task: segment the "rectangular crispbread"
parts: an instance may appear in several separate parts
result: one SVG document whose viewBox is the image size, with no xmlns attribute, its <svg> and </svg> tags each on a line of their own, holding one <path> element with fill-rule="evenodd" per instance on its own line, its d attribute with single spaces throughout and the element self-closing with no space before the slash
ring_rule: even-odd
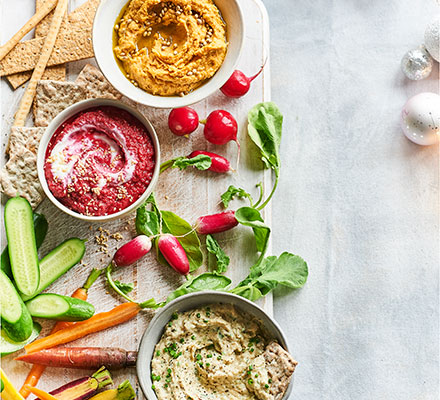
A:
<svg viewBox="0 0 440 400">
<path fill-rule="evenodd" d="M 93 20 L 99 0 L 89 0 L 80 6 L 73 12 L 63 22 L 52 53 L 48 61 L 48 66 L 58 65 L 64 63 L 92 57 L 94 56 L 91 36 Z M 37 38 L 19 43 L 0 63 L 0 76 L 10 75 L 10 74 L 32 70 L 35 66 L 37 62 L 43 46 L 45 38 Z"/>
<path fill-rule="evenodd" d="M 17 153 L 20 147 L 25 147 L 29 150 L 36 154 L 37 152 L 38 146 L 45 129 L 44 127 L 12 127 L 11 132 L 9 136 L 8 149 L 8 153 L 12 156 Z"/>
<path fill-rule="evenodd" d="M 44 197 L 43 190 L 38 179 L 37 166 L 37 158 L 36 154 L 21 145 L 17 145 L 15 152 L 0 172 L 0 190 L 9 197 L 13 197 L 18 195 L 26 198 L 30 203 L 33 208 L 37 207 Z"/>
<path fill-rule="evenodd" d="M 44 40 L 43 46 L 31 78 L 28 84 L 20 102 L 19 107 L 15 115 L 13 126 L 24 126 L 28 115 L 32 106 L 33 100 L 34 99 L 38 82 L 41 78 L 46 68 L 48 60 L 52 54 L 57 36 L 59 32 L 62 21 L 67 10 L 68 0 L 58 0 L 48 33 Z"/>
<path fill-rule="evenodd" d="M 85 87 L 87 92 L 87 98 L 99 98 L 120 99 L 123 95 L 115 89 L 107 80 L 98 68 L 88 63 L 82 70 L 76 79 L 75 83 L 81 85 Z"/>
<path fill-rule="evenodd" d="M 34 125 L 37 127 L 43 127 L 48 125 L 56 115 L 69 106 L 87 98 L 85 87 L 72 82 L 42 80 L 38 82 L 36 92 L 33 110 L 34 116 Z"/>
<path fill-rule="evenodd" d="M 47 80 L 65 80 L 66 74 L 66 68 L 64 64 L 60 65 L 46 68 L 44 73 L 42 79 Z M 29 71 L 25 72 L 13 74 L 6 77 L 10 85 L 15 89 L 23 84 L 30 79 L 33 72 Z M 35 28 L 35 37 L 44 37 L 47 33 L 53 14 L 52 10 Z M 36 7 L 36 11 L 42 8 L 48 0 L 35 0 Z"/>
</svg>

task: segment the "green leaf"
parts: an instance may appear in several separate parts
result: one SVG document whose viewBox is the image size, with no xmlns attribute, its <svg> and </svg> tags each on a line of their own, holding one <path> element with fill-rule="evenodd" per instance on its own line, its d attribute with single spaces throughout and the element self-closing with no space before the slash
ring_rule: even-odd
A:
<svg viewBox="0 0 440 400">
<path fill-rule="evenodd" d="M 172 168 L 180 168 L 178 169 L 182 170 L 186 169 L 188 166 L 192 166 L 200 170 L 205 170 L 209 169 L 212 163 L 212 161 L 210 157 L 206 155 L 200 154 L 192 158 L 180 157 L 175 159 Z"/>
<path fill-rule="evenodd" d="M 259 211 L 253 208 L 249 207 L 242 207 L 235 212 L 235 216 L 238 222 L 242 225 L 252 227 L 255 237 L 257 249 L 260 252 L 264 255 L 267 249 L 269 237 L 270 237 L 270 229 L 264 222 Z"/>
<path fill-rule="evenodd" d="M 160 216 L 157 211 L 153 205 L 153 211 L 149 211 L 147 208 L 148 203 L 144 203 L 137 209 L 136 214 L 136 230 L 138 234 L 143 234 L 149 236 L 154 236 L 160 233 Z"/>
<path fill-rule="evenodd" d="M 225 276 L 214 273 L 207 272 L 195 277 L 181 285 L 181 286 L 169 295 L 164 303 L 161 303 L 161 307 L 162 306 L 179 297 L 186 294 L 206 290 L 224 290 L 232 283 L 231 279 Z"/>
<path fill-rule="evenodd" d="M 230 262 L 230 258 L 226 254 L 212 235 L 208 234 L 206 237 L 206 245 L 208 252 L 215 256 L 217 262 L 217 266 L 216 271 L 221 274 L 225 273 Z"/>
<path fill-rule="evenodd" d="M 232 292 L 231 293 L 241 296 L 248 299 L 248 300 L 255 301 L 262 297 L 263 295 L 259 289 L 251 285 L 246 285 L 244 286 L 239 286 L 230 291 Z"/>
<path fill-rule="evenodd" d="M 227 208 L 230 202 L 235 196 L 241 198 L 248 198 L 252 206 L 252 198 L 250 194 L 243 189 L 242 188 L 238 188 L 232 185 L 230 185 L 226 192 L 225 192 L 221 195 L 221 199 L 223 204 L 225 208 Z"/>
<path fill-rule="evenodd" d="M 201 247 L 200 241 L 197 234 L 189 223 L 172 212 L 170 211 L 161 211 L 161 213 L 163 224 L 162 229 L 164 233 L 169 233 L 177 237 L 178 240 L 186 252 L 190 266 L 190 271 L 192 272 L 199 268 L 203 263 L 203 254 L 200 247 Z M 160 252 L 156 248 L 159 261 L 168 265 L 165 259 Z"/>
<path fill-rule="evenodd" d="M 259 148 L 262 160 L 265 164 L 266 168 L 271 168 L 275 170 L 278 176 L 280 165 L 280 160 L 279 149 L 281 140 L 283 116 L 274 102 L 266 102 L 264 103 L 259 103 L 250 110 L 248 114 L 248 134 L 251 139 L 256 145 Z"/>
<path fill-rule="evenodd" d="M 126 283 L 115 280 L 114 282 L 115 286 L 125 294 L 130 293 L 134 288 L 134 284 L 132 283 Z"/>
<path fill-rule="evenodd" d="M 306 283 L 308 275 L 308 267 L 306 262 L 299 256 L 286 252 L 284 252 L 275 260 L 265 263 L 265 267 L 260 276 L 255 279 L 257 283 L 267 286 L 274 286 L 281 285 L 293 288 L 300 288 Z"/>
</svg>

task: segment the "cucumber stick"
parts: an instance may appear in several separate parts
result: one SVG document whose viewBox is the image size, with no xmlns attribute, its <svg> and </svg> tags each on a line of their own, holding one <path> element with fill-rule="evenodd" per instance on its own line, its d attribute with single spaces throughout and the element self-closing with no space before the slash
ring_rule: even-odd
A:
<svg viewBox="0 0 440 400">
<path fill-rule="evenodd" d="M 39 336 L 41 329 L 41 325 L 34 321 L 32 333 L 28 339 L 22 342 L 18 342 L 11 340 L 3 329 L 1 329 L 0 334 L 0 353 L 1 357 L 2 357 L 15 352 L 23 348 L 27 344 L 35 340 Z"/>
<path fill-rule="evenodd" d="M 27 340 L 32 335 L 33 324 L 31 316 L 14 286 L 6 274 L 0 270 L 0 306 L 2 327 L 6 333 L 8 337 L 14 341 L 19 342 Z"/>
<path fill-rule="evenodd" d="M 41 246 L 46 236 L 48 229 L 48 223 L 44 215 L 35 213 L 33 215 L 34 228 L 36 241 L 37 250 Z M 9 278 L 13 279 L 10 263 L 8 248 L 8 246 L 6 246 L 1 254 L 0 263 L 0 268 L 7 274 Z"/>
<path fill-rule="evenodd" d="M 92 317 L 95 311 L 93 305 L 83 300 L 56 294 L 41 294 L 26 303 L 26 306 L 33 317 L 35 317 L 65 321 L 81 321 Z"/>
<path fill-rule="evenodd" d="M 40 279 L 40 274 L 34 228 L 32 208 L 27 200 L 21 197 L 15 197 L 8 200 L 5 206 L 5 215 L 4 215 L 10 262 L 15 284 L 19 291 L 25 295 L 30 296 L 34 295 L 38 288 Z"/>
<path fill-rule="evenodd" d="M 40 270 L 40 281 L 39 286 L 34 295 L 30 296 L 22 294 L 21 296 L 24 301 L 28 301 L 36 295 L 40 293 L 52 283 L 81 260 L 85 251 L 85 245 L 83 240 L 76 238 L 71 238 L 62 243 L 53 250 L 42 259 L 39 264 Z"/>
</svg>

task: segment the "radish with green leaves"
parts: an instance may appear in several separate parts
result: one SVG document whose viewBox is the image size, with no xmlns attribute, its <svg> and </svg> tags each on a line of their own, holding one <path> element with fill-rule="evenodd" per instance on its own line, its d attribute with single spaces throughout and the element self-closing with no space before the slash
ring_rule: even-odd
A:
<svg viewBox="0 0 440 400">
<path fill-rule="evenodd" d="M 188 275 L 190 268 L 189 261 L 184 249 L 176 237 L 170 234 L 161 234 L 158 240 L 157 245 L 159 250 L 166 260 L 175 271 L 182 275 Z"/>
<path fill-rule="evenodd" d="M 188 158 L 192 159 L 198 156 L 208 156 L 211 160 L 211 164 L 208 170 L 218 173 L 226 173 L 234 170 L 230 167 L 230 162 L 226 158 L 215 153 L 210 152 L 206 151 L 196 150 L 191 153 Z"/>
</svg>

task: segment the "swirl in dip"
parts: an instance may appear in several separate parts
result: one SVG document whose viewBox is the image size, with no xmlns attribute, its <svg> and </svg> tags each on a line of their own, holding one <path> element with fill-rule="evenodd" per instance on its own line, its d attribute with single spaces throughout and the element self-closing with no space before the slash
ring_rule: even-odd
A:
<svg viewBox="0 0 440 400">
<path fill-rule="evenodd" d="M 44 169 L 46 181 L 51 192 L 62 204 L 74 211 L 89 216 L 103 216 L 116 213 L 126 208 L 136 201 L 146 190 L 152 178 L 155 165 L 154 149 L 150 136 L 142 123 L 127 111 L 111 106 L 102 106 L 88 109 L 75 115 L 63 123 L 56 131 L 50 140 L 46 151 Z"/>
<path fill-rule="evenodd" d="M 151 365 L 153 388 L 159 400 L 242 400 L 249 399 L 281 400 L 288 386 L 297 363 L 288 352 L 275 341 L 269 339 L 258 320 L 228 304 L 217 304 L 181 313 L 174 313 L 154 351 Z"/>
<path fill-rule="evenodd" d="M 212 77 L 220 67 L 224 60 L 227 48 L 225 24 L 216 5 L 210 0 L 173 0 L 169 1 L 155 0 L 131 0 L 115 27 L 114 53 L 128 79 L 135 85 L 155 95 L 169 96 L 186 94 L 198 87 L 206 80 Z"/>
</svg>

